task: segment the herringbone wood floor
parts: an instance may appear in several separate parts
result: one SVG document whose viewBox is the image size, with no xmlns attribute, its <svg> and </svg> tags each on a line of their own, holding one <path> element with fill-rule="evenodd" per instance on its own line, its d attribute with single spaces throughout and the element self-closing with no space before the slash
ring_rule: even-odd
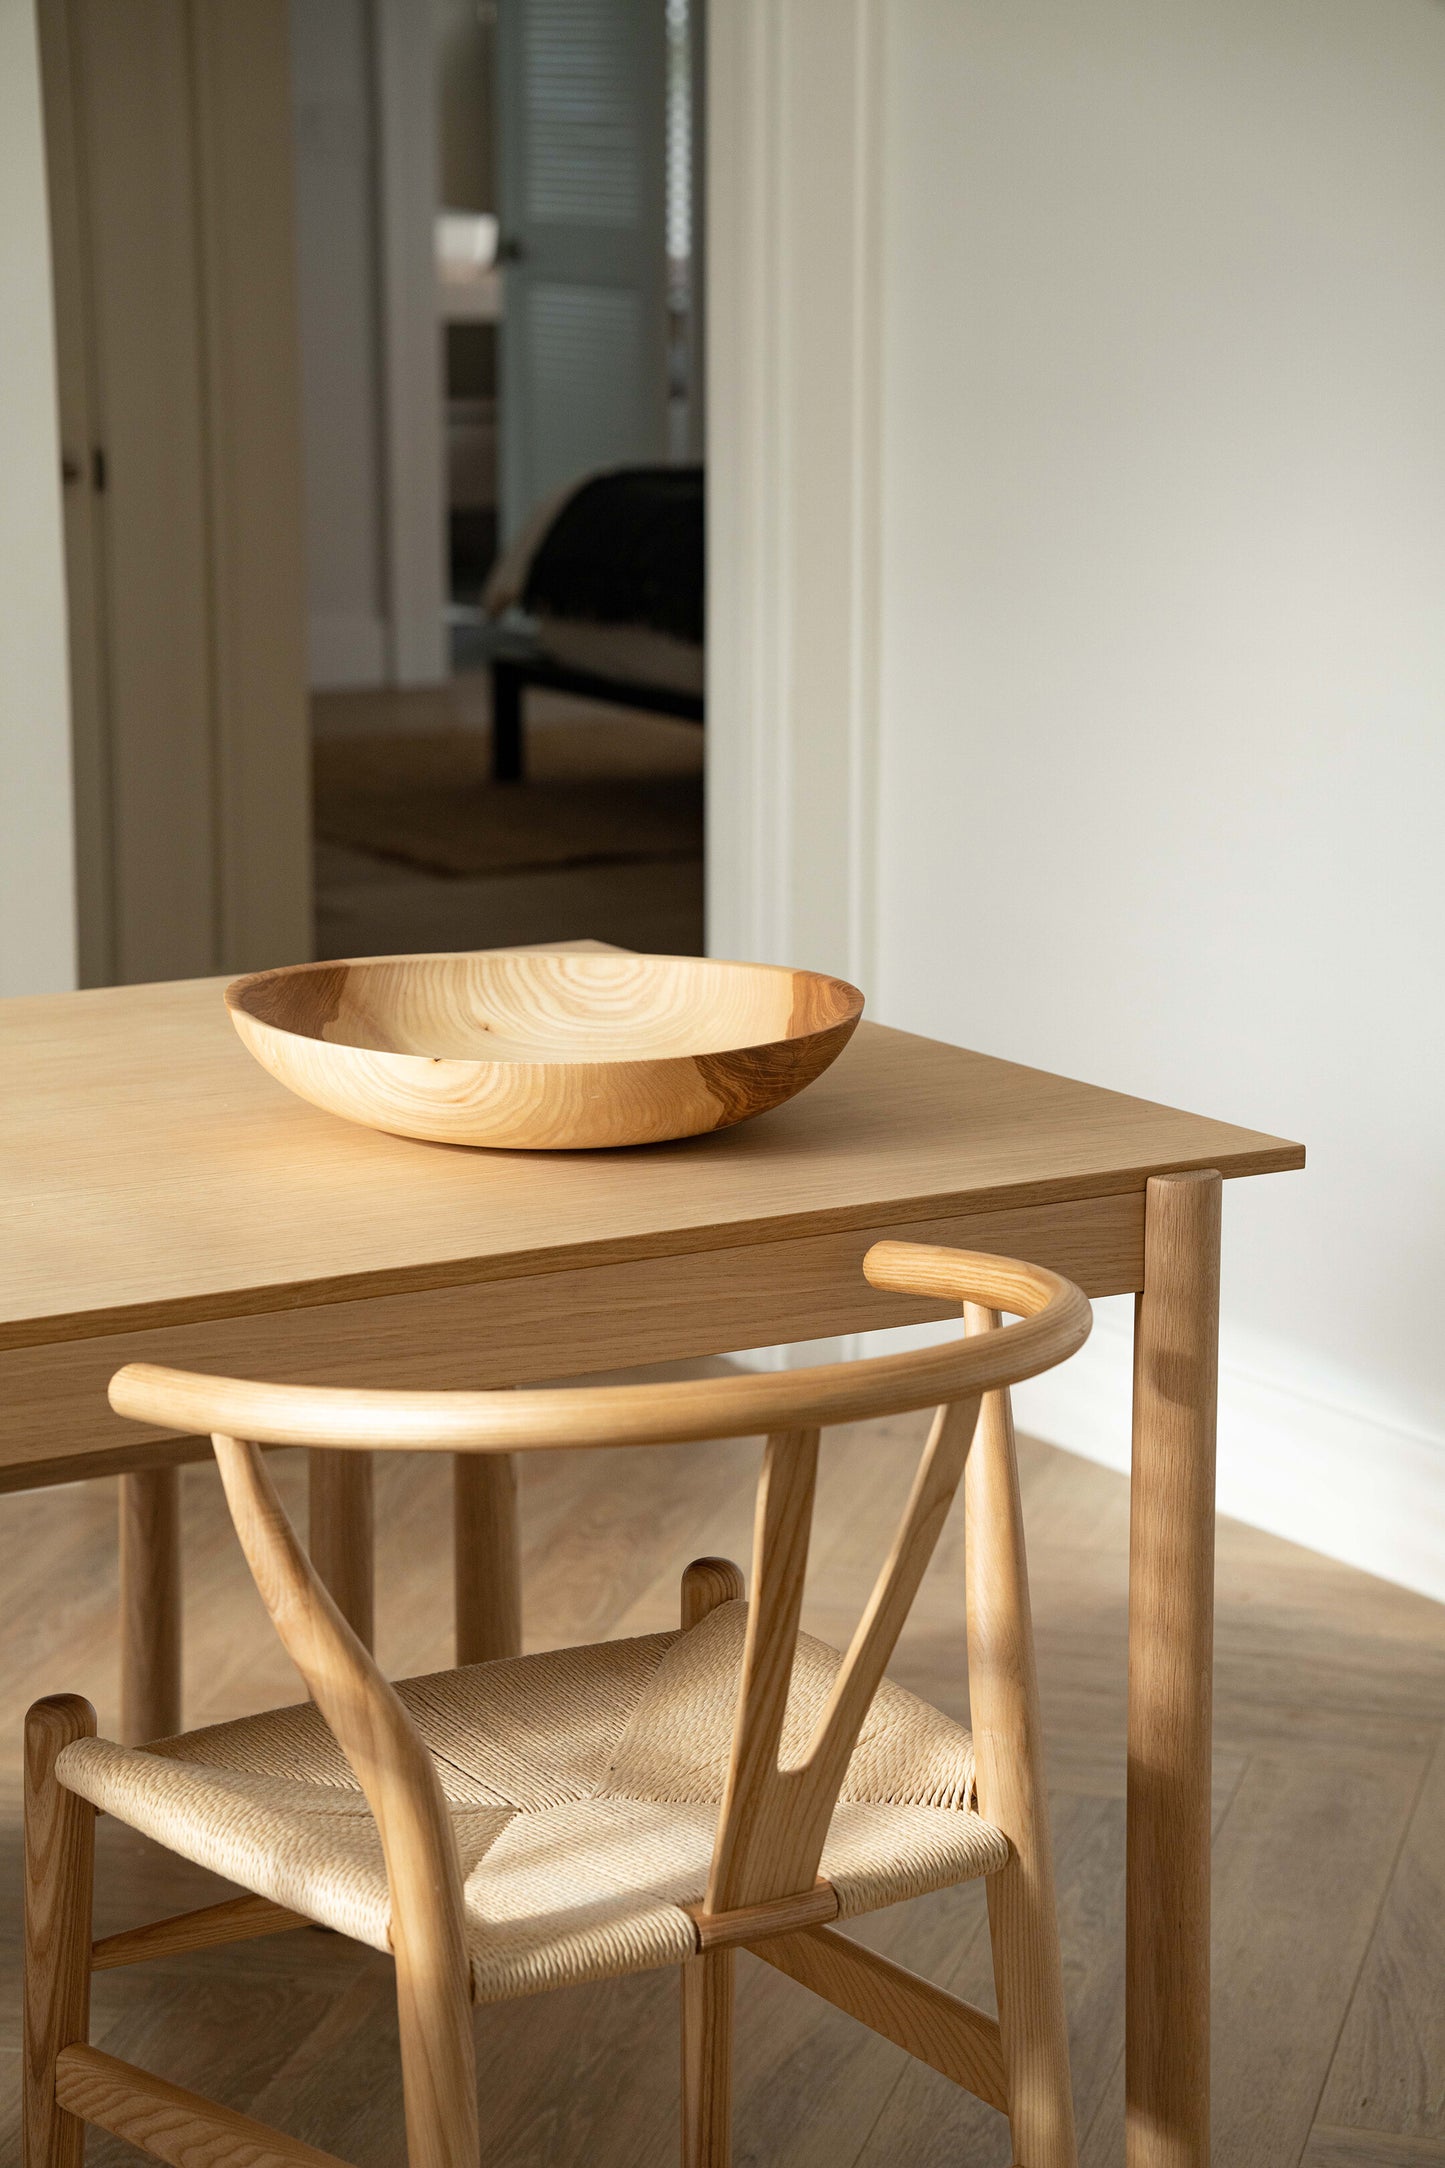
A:
<svg viewBox="0 0 1445 2168">
<path fill-rule="evenodd" d="M 1220 1528 L 1215 1867 L 1215 2161 L 1229 2168 L 1445 2168 L 1445 1610 L 1234 1523 Z M 1122 2163 L 1121 1970 L 1126 1483 L 1055 1449 L 1024 1443 L 1025 1491 L 1053 1789 L 1076 2084 L 1085 2168 Z M 312 1932 L 97 1977 L 94 2041 L 371 2168 L 403 2160 L 389 1965 L 335 1936 Z M 532 1456 L 524 1471 L 528 1645 L 608 1637 L 672 1623 L 681 1565 L 704 1551 L 747 1558 L 755 1443 L 633 1454 Z M 1003 2168 L 1010 2155 L 999 2118 L 746 1957 L 739 1972 L 737 2162 L 804 2168 Z M 676 1981 L 663 1974 L 482 2012 L 478 2020 L 487 2168 L 658 2168 L 677 2159 Z M 26 1700 L 61 1688 L 88 1692 L 109 1729 L 116 1704 L 114 1485 L 102 1483 L 0 1501 L 1 1847 L 0 2160 L 18 2157 L 19 1725 Z M 205 1721 L 297 1698 L 235 1550 L 212 1469 L 186 1473 L 188 1722 Z M 448 1662 L 450 1577 L 445 1466 L 389 1459 L 379 1475 L 380 1655 L 398 1675 Z M 846 1635 L 910 1473 L 919 1426 L 912 1420 L 833 1434 L 815 1539 L 811 1629 Z M 864 1922 L 865 1938 L 982 2003 L 991 1993 L 981 1892 L 970 1888 Z M 98 1931 L 209 1900 L 221 1887 L 113 1824 L 100 1825 Z M 903 1681 L 962 1714 L 961 1515 L 951 1525 L 893 1669 Z M 298 1520 L 305 1510 L 299 1455 L 276 1461 Z M 140 2158 L 93 2133 L 91 2168 Z"/>
</svg>

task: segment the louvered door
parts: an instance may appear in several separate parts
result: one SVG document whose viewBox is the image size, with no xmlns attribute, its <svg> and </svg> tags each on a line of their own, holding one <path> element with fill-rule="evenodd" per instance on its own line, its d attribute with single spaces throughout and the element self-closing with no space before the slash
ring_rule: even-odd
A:
<svg viewBox="0 0 1445 2168">
<path fill-rule="evenodd" d="M 498 179 L 506 276 L 501 355 L 501 507 L 504 530 L 510 536 L 539 501 L 588 469 L 622 463 L 662 461 L 667 446 L 667 341 L 665 237 L 665 0 L 500 0 L 499 19 Z"/>
</svg>

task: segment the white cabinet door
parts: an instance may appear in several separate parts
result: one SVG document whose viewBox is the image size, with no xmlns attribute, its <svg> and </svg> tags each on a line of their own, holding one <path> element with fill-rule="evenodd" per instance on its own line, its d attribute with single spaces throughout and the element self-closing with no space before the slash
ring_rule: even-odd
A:
<svg viewBox="0 0 1445 2168">
<path fill-rule="evenodd" d="M 59 392 L 66 464 L 81 971 L 85 984 L 183 977 L 294 961 L 311 953 L 309 789 L 288 14 L 283 0 L 44 0 L 40 15 L 53 221 Z"/>
<path fill-rule="evenodd" d="M 498 182 L 506 280 L 501 350 L 501 510 L 504 534 L 510 536 L 540 500 L 589 469 L 622 463 L 662 462 L 667 455 L 667 338 L 665 232 L 665 0 L 499 0 Z"/>
</svg>

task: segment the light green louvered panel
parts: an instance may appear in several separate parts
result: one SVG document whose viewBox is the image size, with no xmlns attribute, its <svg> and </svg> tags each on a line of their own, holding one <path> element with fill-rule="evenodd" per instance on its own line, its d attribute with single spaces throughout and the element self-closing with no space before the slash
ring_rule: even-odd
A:
<svg viewBox="0 0 1445 2168">
<path fill-rule="evenodd" d="M 667 385 L 665 192 L 665 0 L 502 0 L 499 12 L 499 176 L 506 271 L 501 394 L 503 524 L 510 535 L 540 499 L 592 468 L 666 457 Z"/>
</svg>

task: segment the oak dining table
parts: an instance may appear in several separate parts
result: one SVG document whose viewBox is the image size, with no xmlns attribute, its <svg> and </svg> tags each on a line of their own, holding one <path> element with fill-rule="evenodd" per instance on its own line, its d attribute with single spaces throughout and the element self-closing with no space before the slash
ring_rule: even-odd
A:
<svg viewBox="0 0 1445 2168">
<path fill-rule="evenodd" d="M 105 1384 L 120 1364 L 146 1360 L 258 1379 L 419 1387 L 495 1387 L 949 1318 L 949 1309 L 870 1288 L 859 1269 L 866 1248 L 885 1236 L 1017 1255 L 1063 1272 L 1092 1296 L 1136 1296 L 1130 1558 L 1125 1999 L 1128 2168 L 1204 2168 L 1209 2159 L 1209 1866 L 1214 1477 L 1220 1210 L 1223 1181 L 1302 1167 L 1295 1143 L 864 1021 L 836 1064 L 799 1098 L 743 1126 L 663 1146 L 579 1154 L 481 1151 L 395 1138 L 351 1125 L 291 1097 L 249 1058 L 228 1021 L 219 978 L 0 1001 L 0 1491 L 120 1476 L 122 1722 L 137 1740 L 180 1728 L 179 1466 L 209 1453 L 208 1441 L 147 1432 L 110 1414 Z M 455 1467 L 457 1650 L 463 1662 L 514 1652 L 522 1634 L 514 1478 L 509 1462 L 467 1456 Z M 365 1456 L 313 1455 L 310 1541 L 323 1576 L 363 1637 L 371 1617 L 370 1468 Z"/>
</svg>

